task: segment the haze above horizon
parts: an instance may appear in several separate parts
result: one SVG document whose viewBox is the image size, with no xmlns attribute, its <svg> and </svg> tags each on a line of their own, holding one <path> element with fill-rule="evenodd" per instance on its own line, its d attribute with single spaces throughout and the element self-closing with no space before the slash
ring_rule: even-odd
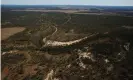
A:
<svg viewBox="0 0 133 80">
<path fill-rule="evenodd" d="M 100 1 L 96 0 L 32 0 L 34 1 L 30 0 L 20 0 L 22 1 L 18 0 L 1 0 L 1 4 L 8 5 L 93 5 L 108 6 L 133 6 L 133 0 L 109 0 L 111 1 L 107 0 L 98 0 Z"/>
</svg>

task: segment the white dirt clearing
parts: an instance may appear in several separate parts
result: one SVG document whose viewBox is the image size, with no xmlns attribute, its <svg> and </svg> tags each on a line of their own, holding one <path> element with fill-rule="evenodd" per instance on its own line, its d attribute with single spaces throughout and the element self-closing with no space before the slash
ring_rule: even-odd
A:
<svg viewBox="0 0 133 80">
<path fill-rule="evenodd" d="M 1 40 L 4 40 L 17 33 L 24 31 L 26 28 L 22 27 L 14 27 L 10 28 L 1 28 Z"/>
</svg>

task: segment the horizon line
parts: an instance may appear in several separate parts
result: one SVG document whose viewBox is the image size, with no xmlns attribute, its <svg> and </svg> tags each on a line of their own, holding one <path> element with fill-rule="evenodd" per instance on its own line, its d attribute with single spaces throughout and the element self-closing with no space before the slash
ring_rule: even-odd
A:
<svg viewBox="0 0 133 80">
<path fill-rule="evenodd" d="M 45 6 L 55 5 L 64 6 L 62 5 L 67 6 L 120 6 L 127 7 L 125 6 L 129 7 L 127 6 L 133 7 L 133 5 L 95 5 L 83 4 L 0 4 L 3 5 L 13 5 L 22 6 L 26 5 L 30 6 L 34 5 L 35 6 L 41 5 L 39 6 L 43 6 L 47 5 Z"/>
</svg>

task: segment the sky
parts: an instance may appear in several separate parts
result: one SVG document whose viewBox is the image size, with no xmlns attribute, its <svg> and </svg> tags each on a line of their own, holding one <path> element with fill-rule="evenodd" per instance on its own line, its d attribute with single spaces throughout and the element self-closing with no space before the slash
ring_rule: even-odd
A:
<svg viewBox="0 0 133 80">
<path fill-rule="evenodd" d="M 22 5 L 96 5 L 111 6 L 133 6 L 133 0 L 1 0 L 1 4 L 6 4 L 13 5 L 11 4 Z"/>
</svg>

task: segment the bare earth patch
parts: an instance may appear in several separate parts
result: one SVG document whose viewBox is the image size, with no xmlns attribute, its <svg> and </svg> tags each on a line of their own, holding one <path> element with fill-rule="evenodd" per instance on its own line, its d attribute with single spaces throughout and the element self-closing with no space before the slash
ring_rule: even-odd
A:
<svg viewBox="0 0 133 80">
<path fill-rule="evenodd" d="M 57 12 L 70 13 L 74 13 L 84 11 L 88 11 L 86 10 L 41 10 L 31 9 L 33 10 L 29 9 L 24 9 L 26 10 L 11 10 L 14 11 L 25 11 L 38 12 Z"/>
<path fill-rule="evenodd" d="M 1 28 L 1 40 L 4 40 L 17 33 L 20 32 L 24 31 L 26 28 L 22 27 L 13 27 L 11 28 Z"/>
</svg>

